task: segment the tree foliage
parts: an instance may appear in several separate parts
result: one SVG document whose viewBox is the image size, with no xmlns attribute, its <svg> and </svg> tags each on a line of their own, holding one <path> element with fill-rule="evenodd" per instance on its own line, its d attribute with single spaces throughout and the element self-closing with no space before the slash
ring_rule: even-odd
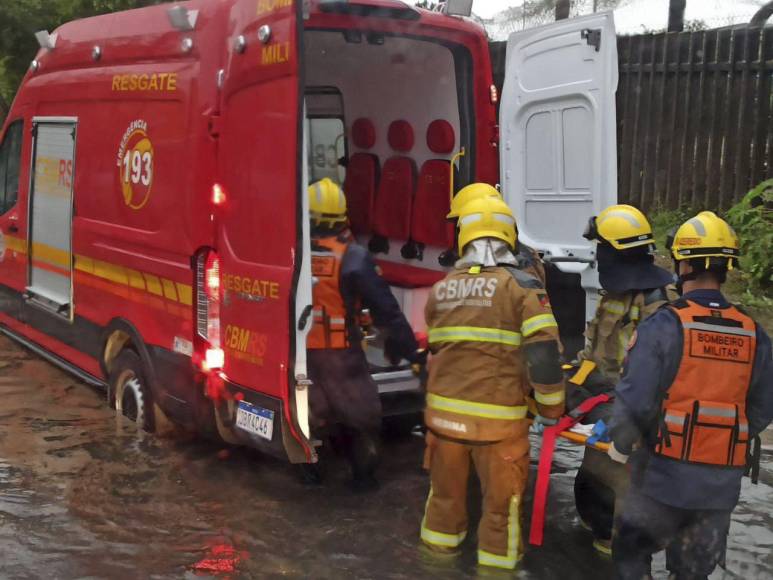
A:
<svg viewBox="0 0 773 580">
<path fill-rule="evenodd" d="M 773 180 L 767 180 L 753 189 L 738 203 L 729 210 L 727 214 L 728 221 L 736 230 L 740 236 L 742 256 L 741 263 L 745 275 L 748 279 L 752 290 L 770 295 L 773 290 L 773 255 L 771 251 L 773 244 Z"/>
<path fill-rule="evenodd" d="M 105 13 L 134 8 L 160 3 L 160 0 L 1 0 L 0 5 L 0 119 L 3 118 L 21 80 L 39 47 L 33 33 L 40 30 L 53 30 L 67 21 Z"/>
</svg>

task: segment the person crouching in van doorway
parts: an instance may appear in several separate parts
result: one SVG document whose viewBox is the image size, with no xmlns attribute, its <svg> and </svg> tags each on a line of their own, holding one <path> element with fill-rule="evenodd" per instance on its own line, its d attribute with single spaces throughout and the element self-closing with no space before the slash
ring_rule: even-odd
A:
<svg viewBox="0 0 773 580">
<path fill-rule="evenodd" d="M 489 197 L 469 201 L 459 213 L 459 244 L 462 254 L 453 271 L 433 287 L 425 311 L 431 355 L 425 420 L 428 431 L 425 465 L 430 471 L 431 486 L 420 531 L 421 541 L 434 552 L 457 552 L 469 529 L 466 506 L 470 465 L 474 465 L 482 486 L 483 511 L 478 530 L 478 564 L 513 570 L 522 555 L 521 518 L 522 502 L 528 476 L 529 450 L 526 397 L 533 386 L 540 414 L 548 418 L 558 418 L 564 410 L 564 390 L 559 355 L 558 328 L 543 286 L 537 279 L 518 269 L 513 251 L 517 238 L 514 216 L 503 200 Z"/>
<path fill-rule="evenodd" d="M 707 579 L 718 563 L 723 563 L 732 512 L 737 504 L 751 441 L 768 426 L 773 416 L 773 366 L 770 339 L 758 324 L 724 297 L 720 289 L 729 270 L 737 266 L 739 254 L 738 238 L 730 226 L 712 212 L 703 212 L 683 224 L 675 233 L 671 249 L 683 296 L 667 305 L 641 324 L 630 342 L 623 375 L 615 391 L 609 455 L 614 461 L 631 463 L 631 484 L 613 541 L 613 558 L 618 578 L 636 580 L 651 577 L 651 554 L 666 548 L 667 568 L 675 580 Z"/>
<path fill-rule="evenodd" d="M 571 371 L 567 386 L 567 407 L 573 409 L 589 398 L 604 394 L 612 395 L 621 372 L 627 344 L 639 323 L 654 313 L 670 299 L 665 288 L 673 282 L 673 274 L 654 264 L 655 242 L 651 227 L 645 215 L 638 209 L 629 205 L 613 205 L 590 219 L 584 237 L 597 243 L 596 252 L 601 289 L 601 297 L 595 315 L 585 331 L 585 347 L 577 356 L 577 364 Z M 604 452 L 587 446 L 575 480 L 574 489 L 577 510 L 583 525 L 592 531 L 594 549 L 607 556 L 611 554 L 614 515 L 615 509 L 619 509 L 630 480 L 625 467 L 611 460 Z M 612 403 L 598 405 L 583 421 L 597 424 L 597 432 L 610 422 Z"/>
<path fill-rule="evenodd" d="M 311 223 L 312 271 L 315 281 L 313 292 L 313 324 L 307 340 L 309 374 L 312 384 L 309 393 L 312 428 L 316 434 L 328 433 L 342 443 L 352 470 L 352 484 L 355 490 L 367 490 L 377 487 L 375 472 L 379 459 L 379 436 L 382 410 L 377 387 L 371 376 L 364 352 L 358 318 L 362 308 L 369 308 L 375 326 L 385 334 L 385 357 L 396 365 L 403 358 L 415 363 L 419 354 L 415 337 L 388 285 L 380 276 L 367 250 L 356 244 L 348 227 L 346 199 L 343 190 L 332 180 L 326 178 L 311 185 L 308 190 Z M 306 471 L 308 479 L 319 479 L 319 472 Z"/>
</svg>

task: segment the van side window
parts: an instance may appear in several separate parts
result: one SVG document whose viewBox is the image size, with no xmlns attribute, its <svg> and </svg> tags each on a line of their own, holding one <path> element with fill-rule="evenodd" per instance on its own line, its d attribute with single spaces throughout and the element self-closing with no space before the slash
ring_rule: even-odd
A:
<svg viewBox="0 0 773 580">
<path fill-rule="evenodd" d="M 0 146 L 0 213 L 5 213 L 13 207 L 17 201 L 19 188 L 23 129 L 23 121 L 20 120 L 10 124 Z"/>
</svg>

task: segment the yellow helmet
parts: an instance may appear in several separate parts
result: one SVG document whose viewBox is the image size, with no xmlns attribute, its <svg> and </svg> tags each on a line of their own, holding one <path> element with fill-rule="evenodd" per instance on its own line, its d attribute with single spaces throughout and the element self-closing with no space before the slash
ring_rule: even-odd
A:
<svg viewBox="0 0 773 580">
<path fill-rule="evenodd" d="M 705 258 L 708 262 L 710 258 L 727 258 L 729 270 L 736 263 L 740 255 L 738 236 L 731 226 L 711 211 L 703 211 L 680 226 L 675 233 L 671 249 L 674 259 L 678 261 L 684 260 Z"/>
<path fill-rule="evenodd" d="M 517 234 L 514 215 L 509 207 L 501 198 L 489 197 L 482 197 L 468 202 L 460 211 L 459 220 L 458 247 L 462 252 L 466 245 L 477 239 L 490 237 L 505 241 L 513 250 L 517 240 Z"/>
<path fill-rule="evenodd" d="M 620 204 L 608 207 L 597 216 L 591 218 L 583 235 L 586 239 L 606 241 L 617 250 L 627 250 L 636 247 L 655 244 L 651 226 L 643 213 L 633 206 Z"/>
<path fill-rule="evenodd" d="M 317 225 L 326 223 L 332 226 L 347 220 L 347 208 L 346 199 L 344 193 L 338 184 L 328 178 L 324 178 L 309 186 L 308 190 L 310 215 L 314 223 Z"/>
<path fill-rule="evenodd" d="M 458 218 L 463 207 L 472 200 L 488 197 L 492 197 L 502 199 L 501 193 L 497 189 L 486 183 L 473 183 L 463 188 L 455 195 L 451 201 L 450 211 L 446 218 L 449 219 Z"/>
</svg>

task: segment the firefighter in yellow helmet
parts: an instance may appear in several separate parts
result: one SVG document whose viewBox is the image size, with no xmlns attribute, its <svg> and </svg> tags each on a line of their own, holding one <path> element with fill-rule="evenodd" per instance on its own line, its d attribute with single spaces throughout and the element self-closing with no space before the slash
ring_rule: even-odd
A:
<svg viewBox="0 0 773 580">
<path fill-rule="evenodd" d="M 431 353 L 425 419 L 428 432 L 425 465 L 430 470 L 431 486 L 421 527 L 421 540 L 433 551 L 456 552 L 468 532 L 467 489 L 470 466 L 474 465 L 482 486 L 483 512 L 478 531 L 478 563 L 513 570 L 522 554 L 521 522 L 522 500 L 528 477 L 529 449 L 526 397 L 533 387 L 540 414 L 548 418 L 558 418 L 564 410 L 564 391 L 559 356 L 558 329 L 544 289 L 539 280 L 514 266 L 512 252 L 517 240 L 514 217 L 508 205 L 494 196 L 472 200 L 460 210 L 458 244 L 462 254 L 454 270 L 432 288 L 425 312 Z"/>
<path fill-rule="evenodd" d="M 309 376 L 313 384 L 309 392 L 312 427 L 318 437 L 326 432 L 342 443 L 352 466 L 353 485 L 358 489 L 367 489 L 376 486 L 375 471 L 378 460 L 378 439 L 381 422 L 381 405 L 376 384 L 371 377 L 367 361 L 361 346 L 362 338 L 358 320 L 360 309 L 369 308 L 374 324 L 385 334 L 385 357 L 396 364 L 403 358 L 416 362 L 418 346 L 414 335 L 387 283 L 380 277 L 368 252 L 354 242 L 347 223 L 345 194 L 335 182 L 326 178 L 311 185 L 308 190 L 311 223 L 312 253 L 312 273 L 316 282 L 313 289 L 313 324 L 307 339 Z M 319 476 L 317 470 L 307 469 L 306 476 L 312 479 Z"/>
<path fill-rule="evenodd" d="M 720 290 L 729 269 L 736 268 L 739 255 L 738 237 L 728 224 L 711 212 L 701 212 L 677 229 L 671 249 L 683 294 L 640 325 L 628 351 L 624 372 L 617 385 L 611 426 L 612 442 L 609 454 L 613 460 L 631 464 L 631 485 L 619 517 L 612 548 L 617 577 L 624 580 L 651 577 L 652 554 L 666 548 L 666 566 L 673 578 L 707 579 L 724 557 L 731 515 L 739 499 L 744 468 L 748 465 L 754 483 L 759 466 L 759 439 L 754 453 L 751 442 L 768 427 L 773 417 L 773 365 L 770 338 L 754 320 L 727 301 Z"/>
<path fill-rule="evenodd" d="M 471 201 L 481 198 L 490 197 L 502 200 L 501 193 L 491 185 L 484 183 L 473 183 L 461 189 L 452 199 L 447 219 L 456 222 L 463 207 Z M 517 240 L 515 247 L 516 267 L 537 278 L 545 285 L 546 281 L 546 276 L 543 262 L 536 250 Z M 458 248 L 451 248 L 442 254 L 440 258 L 442 264 L 449 266 L 458 258 L 457 252 Z"/>
<path fill-rule="evenodd" d="M 654 264 L 654 239 L 651 227 L 645 215 L 638 209 L 629 205 L 613 205 L 591 219 L 584 237 L 598 242 L 596 252 L 602 295 L 594 317 L 587 327 L 585 348 L 579 353 L 567 387 L 567 407 L 574 408 L 587 398 L 605 393 L 611 395 L 620 374 L 627 345 L 638 324 L 668 301 L 666 287 L 674 280 L 670 273 Z M 575 480 L 574 490 L 577 509 L 582 522 L 594 535 L 593 548 L 604 554 L 610 554 L 615 508 L 619 508 L 630 478 L 622 466 L 613 462 L 602 452 L 588 447 Z M 596 408 L 584 422 L 597 424 L 597 432 L 609 421 L 611 403 Z"/>
</svg>

